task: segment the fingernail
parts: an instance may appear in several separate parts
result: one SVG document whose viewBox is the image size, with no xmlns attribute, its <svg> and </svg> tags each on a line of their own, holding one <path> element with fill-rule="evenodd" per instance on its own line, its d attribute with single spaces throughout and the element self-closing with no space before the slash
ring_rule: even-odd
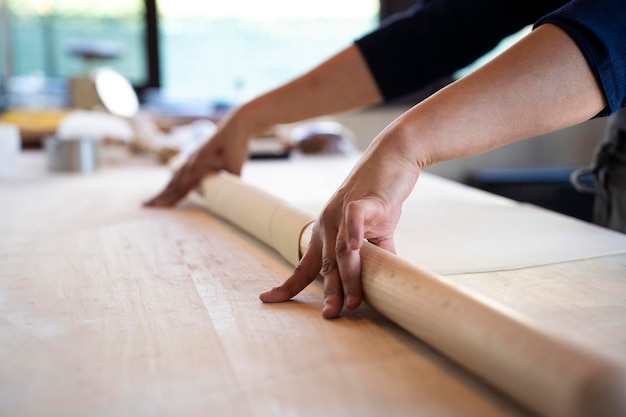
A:
<svg viewBox="0 0 626 417">
<path fill-rule="evenodd" d="M 273 287 L 271 290 L 264 292 L 259 295 L 260 300 L 264 302 L 266 302 L 271 301 L 271 297 L 268 301 L 267 297 L 270 297 L 274 289 Z"/>
<path fill-rule="evenodd" d="M 330 311 L 330 307 L 327 305 L 325 303 L 322 309 L 322 316 L 326 318 L 328 318 L 328 315 Z"/>
<path fill-rule="evenodd" d="M 352 250 L 354 250 L 358 248 L 359 243 L 358 239 L 350 239 L 349 244 L 349 248 Z"/>
<path fill-rule="evenodd" d="M 349 295 L 346 298 L 346 307 L 351 307 L 355 301 L 354 297 Z"/>
<path fill-rule="evenodd" d="M 329 302 L 325 301 L 323 305 L 322 312 L 322 316 L 327 319 L 331 319 L 337 317 L 338 312 L 336 310 Z"/>
<path fill-rule="evenodd" d="M 356 297 L 352 296 L 348 296 L 346 300 L 346 306 L 347 308 L 352 310 L 357 308 L 360 304 L 360 302 Z"/>
</svg>

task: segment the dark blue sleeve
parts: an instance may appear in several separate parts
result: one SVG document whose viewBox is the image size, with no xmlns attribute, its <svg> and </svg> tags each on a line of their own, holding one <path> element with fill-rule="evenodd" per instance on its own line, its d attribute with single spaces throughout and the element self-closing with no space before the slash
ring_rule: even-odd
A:
<svg viewBox="0 0 626 417">
<path fill-rule="evenodd" d="M 414 92 L 443 77 L 448 76 L 471 63 L 495 47 L 501 39 L 533 23 L 540 17 L 556 9 L 567 2 L 563 0 L 423 0 L 406 12 L 393 16 L 382 24 L 377 30 L 359 39 L 355 43 L 360 50 L 385 100 L 388 101 Z"/>
<path fill-rule="evenodd" d="M 535 27 L 548 23 L 555 24 L 567 32 L 577 44 L 595 75 L 602 89 L 607 101 L 607 108 L 599 115 L 605 115 L 613 113 L 626 106 L 626 0 L 573 0 L 561 8 L 542 18 L 536 23 Z"/>
</svg>

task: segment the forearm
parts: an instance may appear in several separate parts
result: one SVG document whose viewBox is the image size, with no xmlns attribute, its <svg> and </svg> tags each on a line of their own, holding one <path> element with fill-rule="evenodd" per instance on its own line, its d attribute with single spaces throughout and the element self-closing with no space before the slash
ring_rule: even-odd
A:
<svg viewBox="0 0 626 417">
<path fill-rule="evenodd" d="M 312 70 L 286 84 L 256 98 L 247 103 L 237 110 L 240 115 L 239 119 L 244 121 L 252 134 L 259 133 L 276 124 L 291 123 L 319 116 L 337 113 L 373 105 L 382 102 L 382 97 L 357 46 L 351 45 Z"/>
<path fill-rule="evenodd" d="M 378 137 L 378 142 L 382 139 L 397 152 L 411 155 L 420 168 L 442 161 L 465 157 L 484 152 L 517 140 L 553 131 L 585 121 L 600 112 L 606 105 L 604 97 L 593 74 L 575 43 L 560 29 L 551 25 L 544 25 L 499 57 L 474 73 L 454 83 L 413 108 L 398 119 Z"/>
</svg>

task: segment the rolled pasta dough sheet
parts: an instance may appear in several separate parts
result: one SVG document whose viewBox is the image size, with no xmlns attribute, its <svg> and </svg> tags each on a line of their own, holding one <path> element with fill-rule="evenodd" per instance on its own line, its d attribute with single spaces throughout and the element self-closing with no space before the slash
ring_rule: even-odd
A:
<svg viewBox="0 0 626 417">
<path fill-rule="evenodd" d="M 626 235 L 528 204 L 520 203 L 426 173 L 422 173 L 414 191 L 404 203 L 402 216 L 395 233 L 396 249 L 399 256 L 415 265 L 438 274 L 452 274 L 509 270 L 626 253 Z M 286 161 L 246 165 L 242 180 L 287 201 L 305 212 L 317 215 L 347 175 L 358 158 L 354 156 L 330 158 L 296 158 Z"/>
</svg>

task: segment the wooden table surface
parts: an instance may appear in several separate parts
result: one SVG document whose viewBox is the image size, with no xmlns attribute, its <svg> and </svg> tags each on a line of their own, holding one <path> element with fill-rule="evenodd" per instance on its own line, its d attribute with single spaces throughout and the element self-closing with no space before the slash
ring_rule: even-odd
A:
<svg viewBox="0 0 626 417">
<path fill-rule="evenodd" d="M 293 269 L 270 249 L 188 201 L 175 209 L 143 209 L 140 203 L 158 191 L 171 175 L 166 168 L 144 161 L 116 160 L 91 175 L 46 173 L 42 154 L 24 153 L 19 177 L 0 179 L 0 416 L 319 416 L 524 416 L 528 413 L 367 306 L 331 321 L 321 319 L 322 285 L 317 281 L 288 304 L 263 305 L 257 295 L 283 281 Z M 397 238 L 400 257 L 503 304 L 552 333 L 622 361 L 626 350 L 626 236 L 526 205 L 522 205 L 424 174 L 405 207 Z M 355 159 L 336 157 L 250 162 L 242 178 L 315 213 L 347 174 Z"/>
</svg>

